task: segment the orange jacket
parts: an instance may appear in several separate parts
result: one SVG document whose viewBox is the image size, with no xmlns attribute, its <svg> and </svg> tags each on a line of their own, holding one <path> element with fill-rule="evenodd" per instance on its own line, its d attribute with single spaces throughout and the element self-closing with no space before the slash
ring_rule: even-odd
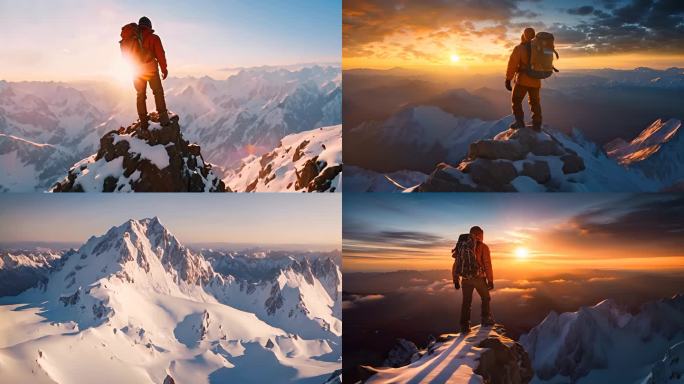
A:
<svg viewBox="0 0 684 384">
<path fill-rule="evenodd" d="M 535 88 L 541 88 L 541 80 L 533 78 L 523 72 L 527 67 L 529 63 L 529 53 L 525 43 L 529 40 L 523 35 L 521 38 L 521 43 L 514 48 L 510 56 L 507 67 L 506 76 L 506 80 L 512 80 L 515 78 L 515 83 L 525 86 Z"/>
<path fill-rule="evenodd" d="M 475 253 L 478 263 L 481 267 L 485 275 L 480 277 L 486 277 L 487 281 L 493 282 L 493 271 L 489 247 L 485 243 L 478 241 L 475 248 Z"/>
<path fill-rule="evenodd" d="M 167 63 L 165 54 L 160 37 L 155 34 L 153 29 L 143 27 L 141 29 L 142 47 L 146 50 L 156 59 L 146 64 L 145 68 L 146 72 L 153 72 L 157 70 L 157 62 L 163 73 L 167 70 Z"/>
</svg>

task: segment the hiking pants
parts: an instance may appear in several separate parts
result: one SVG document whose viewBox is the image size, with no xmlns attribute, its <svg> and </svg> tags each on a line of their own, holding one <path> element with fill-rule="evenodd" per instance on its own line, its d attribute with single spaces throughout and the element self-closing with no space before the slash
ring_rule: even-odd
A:
<svg viewBox="0 0 684 384">
<path fill-rule="evenodd" d="M 463 295 L 461 314 L 460 325 L 465 326 L 469 326 L 470 322 L 471 307 L 472 303 L 473 290 L 476 290 L 481 299 L 481 318 L 483 322 L 491 318 L 490 304 L 491 298 L 485 277 L 475 277 L 470 279 L 462 278 L 461 283 L 461 287 Z"/>
<path fill-rule="evenodd" d="M 140 121 L 147 121 L 146 93 L 147 89 L 147 82 L 149 84 L 154 96 L 157 111 L 160 115 L 166 113 L 167 111 L 161 79 L 158 70 L 155 70 L 153 75 L 140 76 L 134 79 L 134 85 L 137 95 L 137 110 Z"/>
<path fill-rule="evenodd" d="M 540 88 L 527 87 L 516 83 L 513 88 L 512 95 L 512 111 L 516 121 L 524 125 L 524 115 L 522 103 L 527 93 L 530 107 L 532 114 L 533 127 L 541 127 L 542 121 L 542 114 L 540 100 Z"/>
</svg>

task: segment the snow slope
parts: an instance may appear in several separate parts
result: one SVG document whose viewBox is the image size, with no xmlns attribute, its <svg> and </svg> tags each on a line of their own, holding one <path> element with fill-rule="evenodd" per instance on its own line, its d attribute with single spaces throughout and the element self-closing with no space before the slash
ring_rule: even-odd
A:
<svg viewBox="0 0 684 384">
<path fill-rule="evenodd" d="M 52 273 L 44 286 L 31 289 L 15 297 L 0 297 L 0 367 L 7 382 L 62 383 L 85 382 L 121 383 L 160 383 L 169 375 L 177 382 L 207 383 L 322 382 L 341 366 L 341 353 L 338 326 L 322 329 L 317 333 L 327 338 L 305 338 L 293 322 L 287 330 L 276 325 L 279 321 L 272 315 L 248 312 L 231 303 L 258 303 L 255 296 L 247 299 L 250 283 L 241 291 L 235 277 L 216 273 L 204 257 L 187 249 L 155 218 L 129 221 L 98 237 L 92 237 Z M 309 306 L 312 316 L 332 312 L 332 299 L 319 296 L 298 297 Z M 310 295 L 318 282 L 299 288 L 302 278 L 292 271 L 286 271 L 277 283 L 289 284 L 292 291 L 300 289 L 301 295 Z M 304 333 L 314 333 L 314 321 L 302 322 L 308 326 Z M 221 297 L 213 296 L 215 292 L 227 293 Z"/>
<path fill-rule="evenodd" d="M 608 156 L 629 168 L 639 170 L 649 177 L 659 181 L 666 187 L 674 184 L 684 179 L 684 139 L 684 135 L 681 131 L 682 124 L 681 120 L 675 119 L 664 120 L 658 119 L 645 129 L 629 143 L 619 138 L 605 145 Z"/>
<path fill-rule="evenodd" d="M 223 180 L 230 189 L 234 191 L 244 192 L 327 191 L 333 192 L 339 190 L 341 186 L 342 156 L 342 125 L 336 125 L 293 134 L 284 137 L 276 148 L 260 157 L 252 156 L 245 158 L 241 166 L 236 170 L 227 174 Z"/>
<path fill-rule="evenodd" d="M 520 342 L 529 354 L 536 376 L 533 382 L 540 383 L 576 382 L 584 384 L 613 382 L 626 383 L 640 383 L 649 373 L 654 363 L 663 358 L 670 347 L 684 340 L 684 295 L 678 295 L 671 298 L 648 303 L 642 306 L 639 312 L 634 315 L 611 300 L 605 300 L 592 307 L 582 307 L 578 311 L 559 314 L 552 312 L 538 325 L 528 333 L 520 337 Z"/>
<path fill-rule="evenodd" d="M 365 368 L 373 374 L 365 383 L 452 383 L 456 384 L 467 383 L 471 384 L 493 382 L 527 382 L 531 373 L 525 353 L 519 345 L 501 334 L 496 328 L 476 326 L 472 328 L 468 334 L 444 335 L 439 338 L 445 341 L 435 343 L 409 364 L 398 368 Z M 488 350 L 496 350 L 495 354 L 503 353 L 506 358 L 494 358 L 494 354 L 487 354 Z"/>
</svg>

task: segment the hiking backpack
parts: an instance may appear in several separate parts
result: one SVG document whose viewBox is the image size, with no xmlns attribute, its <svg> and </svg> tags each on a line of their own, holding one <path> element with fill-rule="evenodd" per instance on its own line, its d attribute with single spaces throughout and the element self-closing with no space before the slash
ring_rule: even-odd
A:
<svg viewBox="0 0 684 384">
<path fill-rule="evenodd" d="M 139 64 L 146 63 L 152 60 L 152 57 L 149 51 L 142 46 L 142 37 L 138 25 L 135 23 L 130 23 L 122 27 L 121 34 L 121 40 L 119 43 L 122 54 L 125 58 L 132 59 L 134 62 Z"/>
<path fill-rule="evenodd" d="M 528 68 L 524 71 L 530 77 L 538 79 L 545 79 L 551 76 L 554 73 L 559 71 L 553 66 L 554 54 L 557 60 L 560 57 L 555 49 L 553 34 L 546 32 L 539 32 L 533 39 L 525 44 L 528 52 Z"/>
<path fill-rule="evenodd" d="M 461 234 L 457 242 L 456 246 L 452 251 L 452 257 L 456 259 L 455 261 L 454 274 L 466 278 L 470 278 L 478 276 L 481 272 L 481 268 L 478 263 L 475 252 L 476 241 L 472 235 L 468 234 Z"/>
</svg>

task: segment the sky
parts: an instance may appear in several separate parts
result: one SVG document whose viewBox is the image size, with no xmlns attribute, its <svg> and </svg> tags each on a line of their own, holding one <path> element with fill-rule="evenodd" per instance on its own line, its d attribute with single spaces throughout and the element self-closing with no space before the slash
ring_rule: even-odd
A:
<svg viewBox="0 0 684 384">
<path fill-rule="evenodd" d="M 343 11 L 343 67 L 348 68 L 390 68 L 399 66 L 408 68 L 441 67 L 466 71 L 503 71 L 512 48 L 519 43 L 522 30 L 527 26 L 554 34 L 560 57 L 556 65 L 560 69 L 603 68 L 629 69 L 640 66 L 663 68 L 684 65 L 684 1 L 678 0 L 427 0 L 420 1 L 400 0 L 346 0 Z"/>
<path fill-rule="evenodd" d="M 296 245 L 317 246 L 304 249 L 329 250 L 341 248 L 341 199 L 339 194 L 211 194 L 207 195 L 183 194 L 150 194 L 124 195 L 92 194 L 58 195 L 46 194 L 7 194 L 0 199 L 0 243 L 31 242 L 73 242 L 81 244 L 91 236 L 104 234 L 109 228 L 119 225 L 130 219 L 139 219 L 157 216 L 163 225 L 184 244 L 203 243 L 229 243 L 250 245 Z"/>
<path fill-rule="evenodd" d="M 495 275 L 546 275 L 580 270 L 584 268 L 628 270 L 684 270 L 684 196 L 661 194 L 590 194 L 586 193 L 554 194 L 457 194 L 348 194 L 344 195 L 343 250 L 344 272 L 450 269 L 453 261 L 450 252 L 459 234 L 466 233 L 476 224 L 485 230 L 485 241 L 491 249 Z"/>
<path fill-rule="evenodd" d="M 290 1 L 268 0 L 257 1 L 167 0 L 142 1 L 136 0 L 24 0 L 20 1 L 0 0 L 0 35 L 2 39 L 0 67 L 0 79 L 16 81 L 23 80 L 51 80 L 58 81 L 120 79 L 122 71 L 126 71 L 118 46 L 121 26 L 136 21 L 143 15 L 149 17 L 165 48 L 171 76 L 207 75 L 217 78 L 225 78 L 230 73 L 222 69 L 239 67 L 276 66 L 318 62 L 341 62 L 341 0 L 294 0 Z"/>
</svg>

